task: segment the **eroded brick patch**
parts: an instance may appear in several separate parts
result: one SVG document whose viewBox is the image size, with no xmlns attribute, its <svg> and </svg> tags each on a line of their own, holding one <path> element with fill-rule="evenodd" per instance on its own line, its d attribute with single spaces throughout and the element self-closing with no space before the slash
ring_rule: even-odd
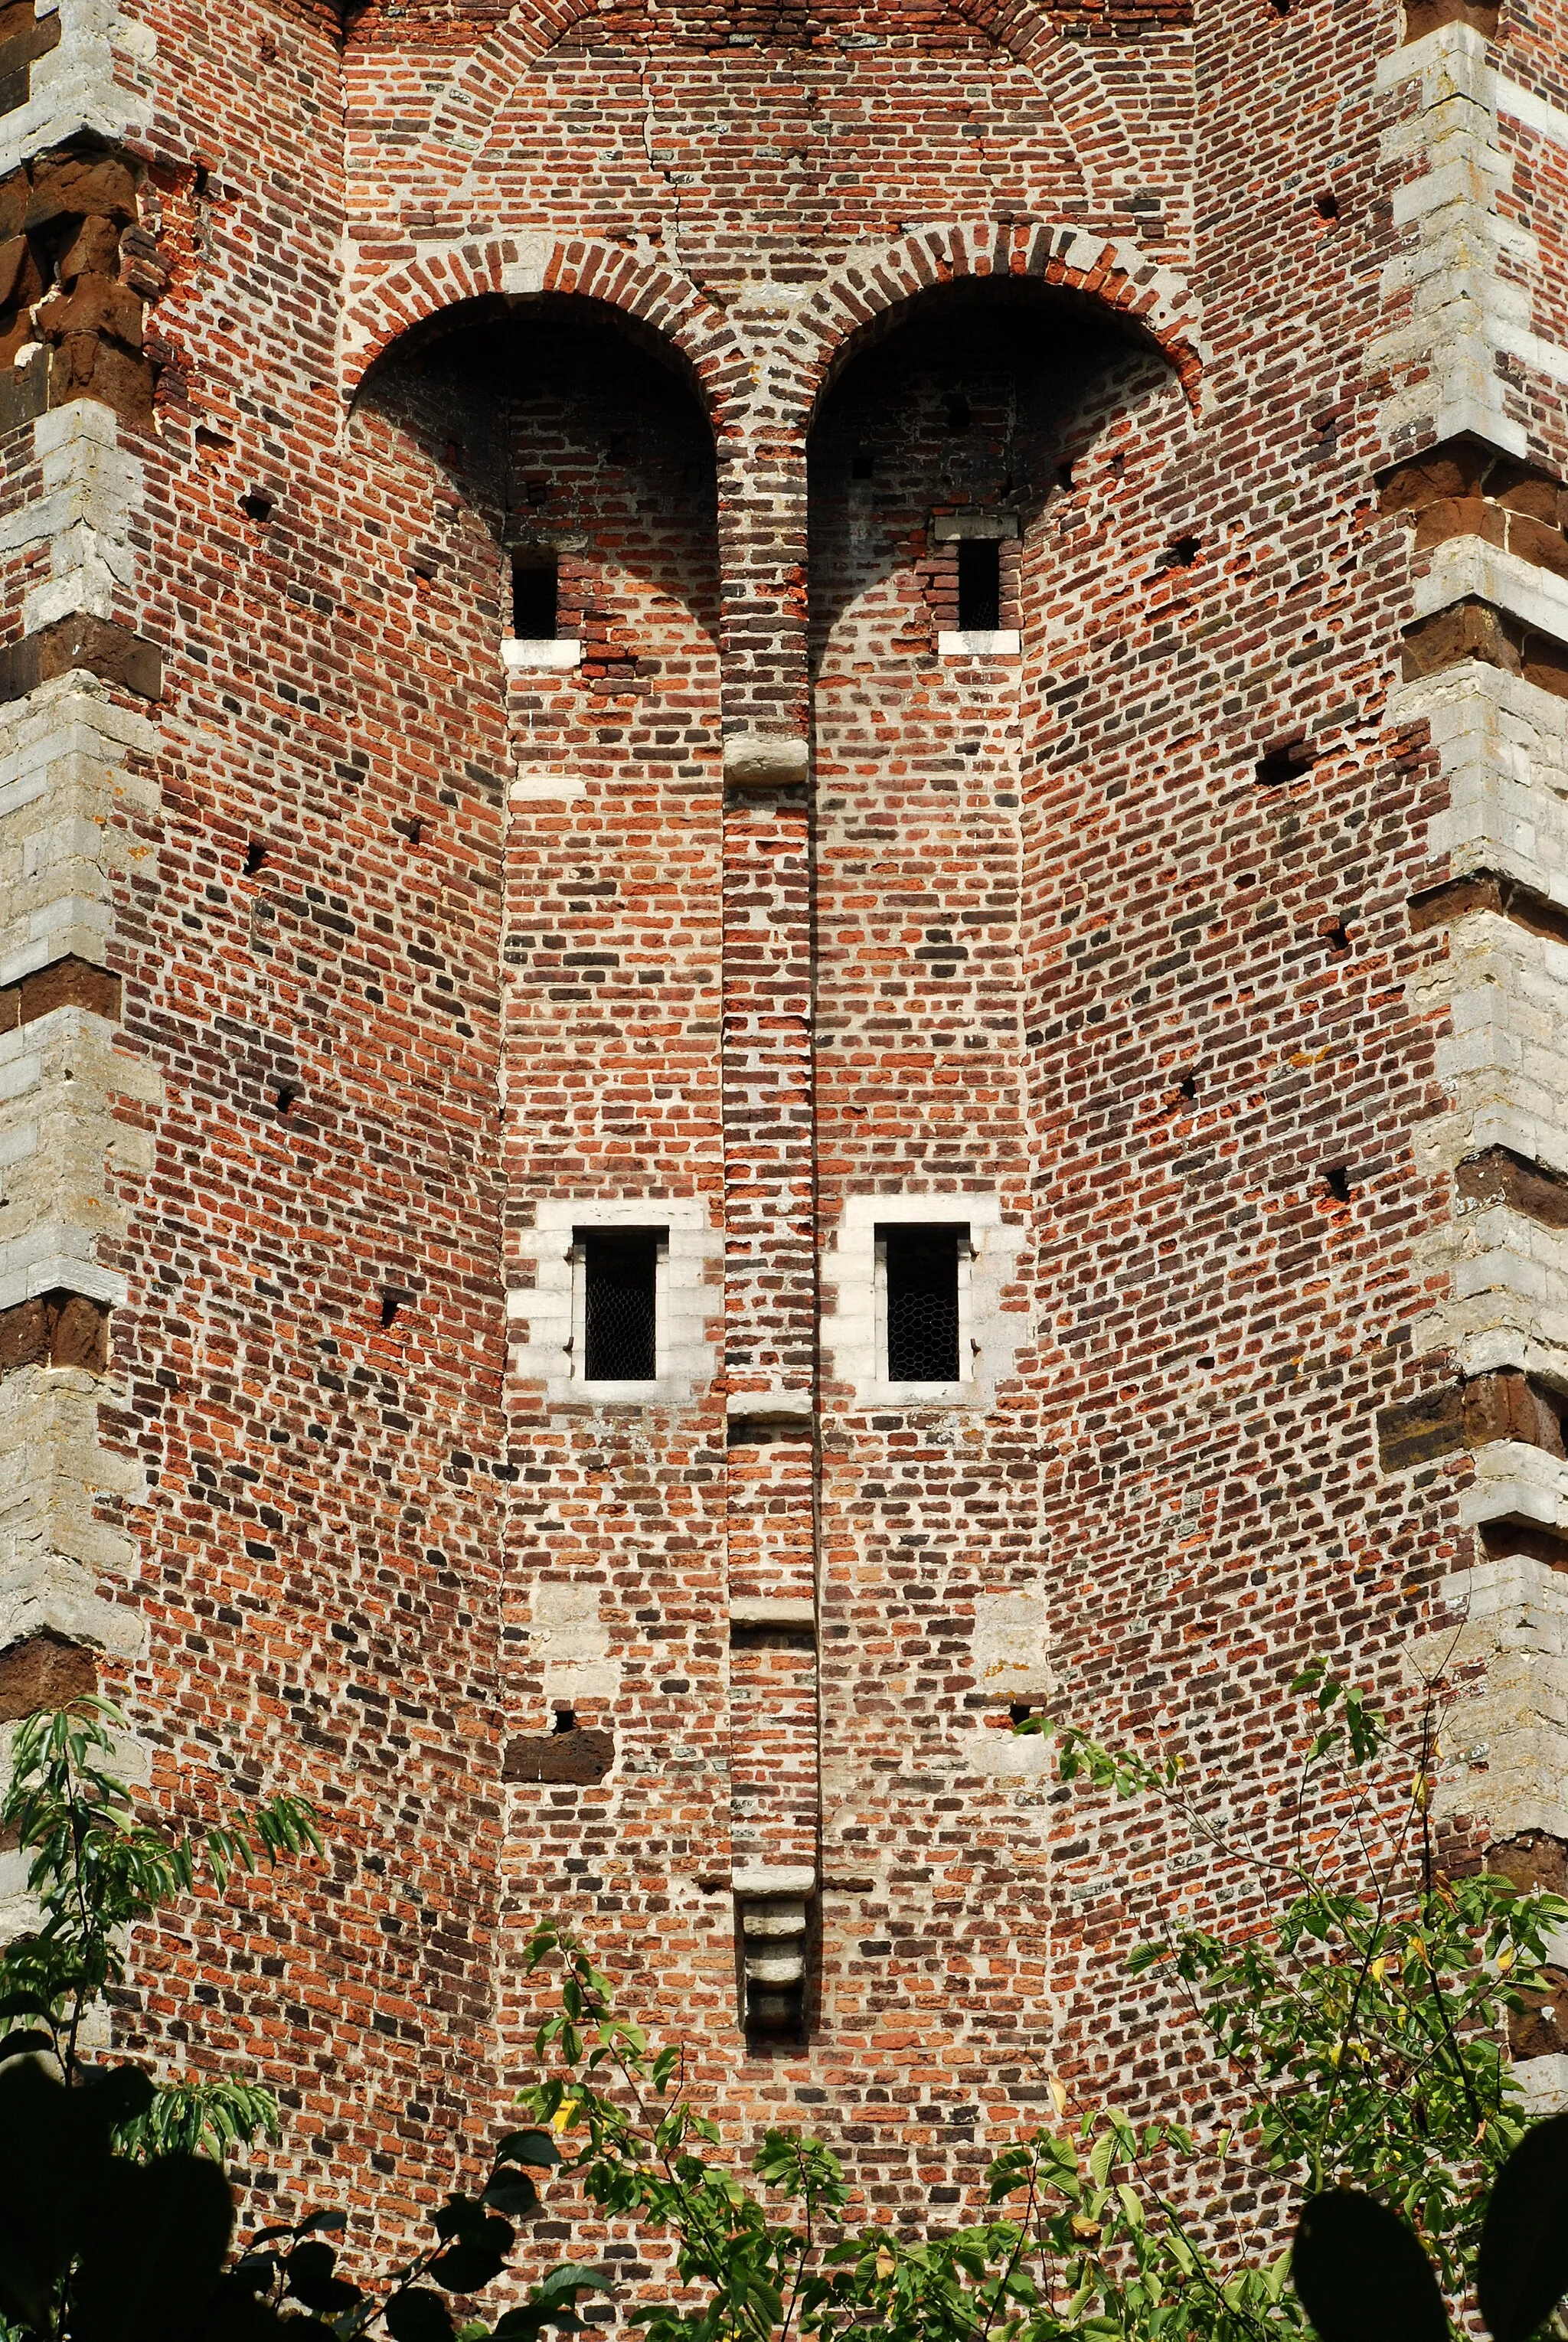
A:
<svg viewBox="0 0 1568 2342">
<path fill-rule="evenodd" d="M 145 305 L 149 291 L 161 285 L 155 241 L 140 227 L 135 170 L 130 160 L 96 144 L 83 144 L 41 155 L 0 180 L 0 365 L 7 394 L 0 405 L 0 425 L 76 396 L 92 396 L 132 425 L 145 425 L 151 419 L 156 365 L 144 345 Z M 48 354 L 41 367 L 17 369 L 17 356 L 35 341 Z"/>
<path fill-rule="evenodd" d="M 0 1724 L 15 1722 L 44 1708 L 65 1707 L 80 1699 L 92 1696 L 97 1690 L 97 1662 L 92 1651 L 48 1634 L 38 1634 L 0 1651 Z"/>
<path fill-rule="evenodd" d="M 60 39 L 60 16 L 57 9 L 41 17 L 36 15 L 35 0 L 9 0 L 0 11 L 0 116 L 26 104 L 30 93 L 33 64 L 57 46 Z"/>
<path fill-rule="evenodd" d="M 1418 552 L 1456 538 L 1472 538 L 1501 548 L 1560 577 L 1568 577 L 1568 491 L 1551 475 L 1471 439 L 1461 439 L 1392 469 L 1381 485 L 1381 505 L 1385 512 L 1403 514 L 1413 523 L 1413 542 Z"/>
<path fill-rule="evenodd" d="M 36 1365 L 56 1367 L 76 1366 L 99 1375 L 106 1368 L 109 1312 L 106 1306 L 85 1296 L 62 1290 L 31 1298 L 0 1313 L 0 1375 L 15 1367 Z"/>
</svg>

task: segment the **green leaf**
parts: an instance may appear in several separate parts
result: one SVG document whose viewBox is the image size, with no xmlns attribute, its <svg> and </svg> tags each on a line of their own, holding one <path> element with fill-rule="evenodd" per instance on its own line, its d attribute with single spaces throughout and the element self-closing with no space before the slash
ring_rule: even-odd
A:
<svg viewBox="0 0 1568 2342">
<path fill-rule="evenodd" d="M 490 2284 L 504 2267 L 506 2253 L 511 2247 L 512 2233 L 504 2222 L 487 2224 L 504 2232 L 509 2242 L 503 2247 L 488 2242 L 464 2241 L 453 2246 L 431 2265 L 428 2275 L 448 2292 L 473 2293 Z"/>
<path fill-rule="evenodd" d="M 561 2163 L 561 2151 L 551 2133 L 542 2129 L 523 2129 L 507 2134 L 495 2147 L 494 2158 L 496 2163 L 509 2163 L 535 2167 L 550 2168 Z"/>
<path fill-rule="evenodd" d="M 73 2282 L 73 2342 L 181 2342 L 194 2336 L 219 2277 L 232 2227 L 233 2198 L 222 2171 L 211 2162 L 195 2157 L 169 2157 L 141 2167 L 116 2160 L 105 2172 L 81 2235 L 79 2261 Z"/>
<path fill-rule="evenodd" d="M 439 2294 L 425 2287 L 415 2287 L 394 2296 L 385 2305 L 384 2320 L 394 2342 L 452 2342 L 454 2328 L 450 2311 Z"/>
<path fill-rule="evenodd" d="M 92 2071 L 85 2077 L 92 2110 L 106 2129 L 118 2127 L 147 2113 L 156 2097 L 156 2087 L 145 2070 L 137 2067 L 125 2064 Z"/>
<path fill-rule="evenodd" d="M 16 2017 L 40 2017 L 51 2019 L 55 2013 L 54 2005 L 35 1992 L 14 1991 L 0 1996 L 0 2020 L 8 2020 Z"/>
<path fill-rule="evenodd" d="M 534 2289 L 531 2299 L 535 2302 L 563 2299 L 574 2300 L 581 2293 L 609 2293 L 612 2289 L 598 2271 L 583 2264 L 567 2263 L 555 2265 Z"/>
<path fill-rule="evenodd" d="M 1507 2160 L 1494 2183 L 1483 2229 L 1477 2264 L 1476 2288 L 1483 2317 L 1497 2342 L 1528 2342 L 1568 2291 L 1568 2114 L 1560 2114 L 1535 2126 Z"/>
<path fill-rule="evenodd" d="M 9 2034 L 0 2038 L 0 2063 L 21 2056 L 38 2055 L 53 2055 L 55 2047 L 54 2036 L 35 2029 Z"/>
<path fill-rule="evenodd" d="M 334 2248 L 322 2241 L 306 2241 L 295 2246 L 286 2263 L 287 2291 L 309 2308 L 333 2317 L 356 2307 L 363 2297 L 359 2288 L 335 2275 L 336 2255 Z"/>
<path fill-rule="evenodd" d="M 485 2215 L 478 2200 L 453 2193 L 434 2213 L 432 2223 L 443 2241 L 463 2238 L 482 2229 Z"/>
<path fill-rule="evenodd" d="M 510 2219 L 527 2217 L 539 2209 L 541 2200 L 535 2185 L 520 2170 L 504 2167 L 492 2175 L 483 2192 L 482 2203 Z"/>
<path fill-rule="evenodd" d="M 1323 2342 L 1447 2342 L 1449 2320 L 1431 2263 L 1410 2228 L 1386 2207 L 1355 2190 L 1332 2190 L 1312 2197 L 1302 2210 L 1292 2251 L 1292 2272 L 1296 2293 Z"/>
</svg>

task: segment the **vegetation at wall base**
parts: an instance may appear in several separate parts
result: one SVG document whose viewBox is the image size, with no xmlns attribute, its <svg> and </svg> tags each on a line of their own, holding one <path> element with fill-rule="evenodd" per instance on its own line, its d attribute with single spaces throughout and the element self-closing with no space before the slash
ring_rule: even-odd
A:
<svg viewBox="0 0 1568 2342">
<path fill-rule="evenodd" d="M 858 2217 L 840 2163 L 823 2141 L 771 2129 L 744 2166 L 726 2151 L 720 2122 L 687 2089 L 682 2055 L 621 2015 L 589 1949 L 557 1918 L 540 1924 L 527 1957 L 555 1987 L 536 2041 L 541 2077 L 522 2097 L 530 2122 L 500 2140 L 480 2188 L 446 2197 L 425 2249 L 375 2280 L 357 2281 L 339 2257 L 343 2214 L 325 2209 L 257 2234 L 235 2256 L 226 2155 L 279 2128 L 276 2104 L 246 2076 L 157 2082 L 134 2064 L 95 2061 L 83 2046 L 93 2004 L 124 1975 L 128 1932 L 207 1872 L 221 1891 L 234 1873 L 321 1850 L 314 1813 L 290 1797 L 232 1816 L 198 1839 L 169 1837 L 138 1819 L 111 1762 L 123 1718 L 96 1701 L 24 1725 L 0 1817 L 25 1852 L 41 1923 L 0 1957 L 0 2342 L 245 2342 L 284 2333 L 424 2342 L 525 2342 L 584 2327 L 582 2297 L 607 2289 L 590 2264 L 556 2267 L 489 2324 L 457 2307 L 503 2277 L 546 2172 L 670 2257 L 676 2283 L 620 2308 L 654 2342 L 778 2342 L 870 2333 L 910 2342 L 1266 2342 L 1316 2330 L 1324 2342 L 1443 2342 L 1475 2289 L 1493 2342 L 1531 2342 L 1568 2290 L 1568 2116 L 1528 2127 L 1503 2041 L 1506 2015 L 1547 1984 L 1544 1964 L 1568 1903 L 1485 1873 L 1445 1877 L 1435 1858 L 1431 1818 L 1437 1717 L 1430 1703 L 1405 1753 L 1363 1696 L 1314 1666 L 1291 1686 L 1308 1709 L 1297 1795 L 1271 1847 L 1237 1847 L 1217 1801 L 1163 1747 L 1120 1751 L 1052 1724 L 1060 1777 L 1094 1794 L 1159 1798 L 1196 1841 L 1252 1869 L 1251 1917 L 1229 1935 L 1175 1917 L 1132 1948 L 1131 1973 L 1166 1980 L 1203 2058 L 1199 2081 L 1233 2113 L 1217 2127 L 1077 2104 L 1055 2079 L 1056 2124 L 1005 2147 L 988 2168 L 986 2218 L 924 2234 Z"/>
<path fill-rule="evenodd" d="M 534 2175 L 559 2158 L 548 2133 L 515 2130 L 501 2140 L 478 2195 L 451 2194 L 434 2216 L 429 2248 L 369 2285 L 349 2279 L 329 2238 L 345 2226 L 343 2213 L 329 2209 L 260 2233 L 233 2257 L 234 2200 L 223 2163 L 234 2148 L 279 2136 L 280 2114 L 273 2096 L 244 2075 L 157 2083 L 136 2065 L 95 2060 L 85 2047 L 89 2016 L 105 1990 L 123 1980 L 129 1933 L 207 1873 L 221 1892 L 234 1875 L 323 1850 L 314 1809 L 289 1796 L 232 1816 L 197 1838 L 168 1837 L 135 1818 L 128 1788 L 112 1767 L 125 1720 L 108 1703 L 91 1698 L 20 1726 L 0 1819 L 26 1857 L 40 1924 L 0 1951 L 0 2342 L 264 2342 L 270 2336 L 355 2337 L 385 2333 L 395 2342 L 534 2341 L 547 2328 L 576 2330 L 578 2297 L 601 2288 L 594 2269 L 558 2268 L 491 2325 L 456 2317 L 448 2298 L 478 2294 L 500 2274 L 516 2240 L 515 2219 L 538 2208 Z"/>
</svg>

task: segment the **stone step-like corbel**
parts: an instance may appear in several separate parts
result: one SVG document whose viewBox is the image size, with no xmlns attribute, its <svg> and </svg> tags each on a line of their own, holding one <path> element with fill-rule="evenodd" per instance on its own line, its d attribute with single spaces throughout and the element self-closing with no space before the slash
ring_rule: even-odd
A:
<svg viewBox="0 0 1568 2342">
<path fill-rule="evenodd" d="M 755 1864 L 735 1868 L 732 1882 L 741 1947 L 746 2029 L 765 2036 L 794 2036 L 804 2024 L 810 1907 L 817 1887 L 815 1866 Z"/>
</svg>

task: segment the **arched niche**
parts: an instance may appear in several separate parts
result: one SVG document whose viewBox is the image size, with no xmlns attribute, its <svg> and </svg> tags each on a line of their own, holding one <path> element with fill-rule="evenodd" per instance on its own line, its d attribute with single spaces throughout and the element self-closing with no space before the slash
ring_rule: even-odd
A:
<svg viewBox="0 0 1568 2342">
<path fill-rule="evenodd" d="M 422 465 L 429 475 L 435 520 L 481 526 L 491 549 L 490 613 L 500 638 L 513 634 L 515 573 L 559 564 L 558 631 L 582 641 L 584 676 L 607 690 L 652 658 L 680 611 L 710 644 L 717 635 L 716 479 L 714 435 L 700 388 L 686 358 L 655 329 L 613 304 L 574 294 L 485 295 L 437 313 L 397 337 L 369 368 L 355 397 L 349 445 L 406 477 Z"/>
<path fill-rule="evenodd" d="M 1182 403 L 1174 366 L 1146 330 L 1085 295 L 1025 275 L 969 277 L 930 287 L 880 312 L 839 347 L 815 402 L 809 435 L 811 627 L 814 664 L 817 668 L 838 635 L 878 606 L 908 648 L 959 624 L 961 545 L 999 545 L 1001 606 L 990 624 L 1016 629 L 1023 600 L 1022 573 L 1033 531 L 1114 418 L 1162 398 Z"/>
</svg>

